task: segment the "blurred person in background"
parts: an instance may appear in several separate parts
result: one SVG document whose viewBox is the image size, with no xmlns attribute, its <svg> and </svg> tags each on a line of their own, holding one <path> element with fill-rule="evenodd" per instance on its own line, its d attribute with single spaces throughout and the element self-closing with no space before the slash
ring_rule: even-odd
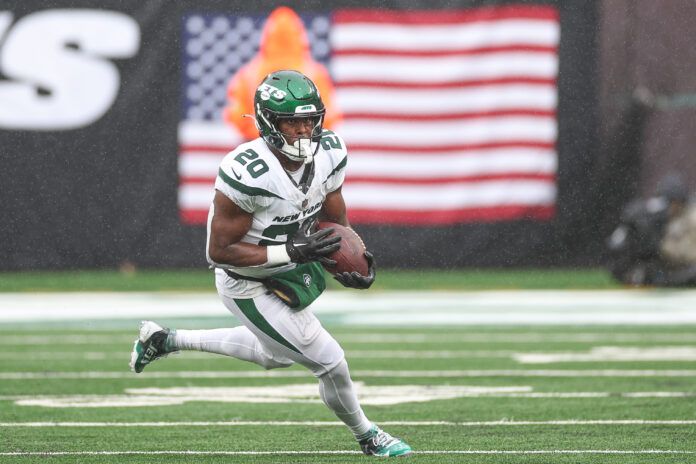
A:
<svg viewBox="0 0 696 464">
<path fill-rule="evenodd" d="M 279 7 L 270 14 L 264 25 L 258 53 L 253 59 L 238 70 L 229 82 L 227 91 L 228 105 L 223 111 L 223 119 L 232 126 L 236 127 L 246 140 L 252 140 L 259 136 L 254 121 L 254 95 L 259 82 L 270 73 L 280 69 L 296 70 L 307 76 L 317 87 L 326 108 L 326 112 L 323 127 L 332 130 L 341 118 L 334 104 L 334 88 L 328 71 L 323 65 L 312 58 L 306 30 L 300 17 L 289 7 Z"/>
<path fill-rule="evenodd" d="M 694 202 L 692 196 L 692 201 L 686 202 L 681 210 L 668 222 L 663 240 L 661 242 L 661 253 L 664 258 L 675 267 L 684 269 L 679 274 L 691 285 L 696 285 L 696 202 Z"/>
<path fill-rule="evenodd" d="M 607 244 L 610 257 L 610 271 L 617 280 L 625 284 L 636 286 L 650 285 L 664 287 L 696 286 L 696 203 L 690 202 L 688 189 L 679 176 L 672 174 L 667 176 L 661 181 L 656 195 L 647 199 L 636 199 L 628 204 L 621 215 L 621 222 L 608 239 Z"/>
<path fill-rule="evenodd" d="M 342 190 L 347 164 L 347 148 L 339 135 L 322 128 L 325 108 L 318 90 L 312 81 L 297 71 L 284 70 L 268 74 L 256 88 L 254 103 L 257 137 L 227 154 L 221 163 L 215 185 L 215 196 L 209 212 L 206 258 L 215 269 L 217 290 L 224 304 L 244 325 L 239 327 L 208 330 L 176 330 L 164 328 L 152 321 L 144 321 L 131 355 L 131 368 L 138 374 L 151 362 L 179 350 L 194 350 L 215 353 L 254 363 L 266 369 L 285 368 L 297 363 L 309 369 L 318 378 L 320 398 L 351 431 L 365 454 L 385 457 L 411 454 L 410 445 L 392 436 L 367 419 L 360 405 L 341 346 L 321 324 L 309 306 L 325 290 L 324 271 L 321 264 L 336 264 L 329 256 L 340 248 L 338 236 L 329 236 L 334 229 L 312 230 L 318 218 L 349 227 Z M 373 256 L 367 251 L 368 276 L 353 272 L 336 273 L 334 277 L 347 288 L 368 289 L 376 279 Z"/>
</svg>

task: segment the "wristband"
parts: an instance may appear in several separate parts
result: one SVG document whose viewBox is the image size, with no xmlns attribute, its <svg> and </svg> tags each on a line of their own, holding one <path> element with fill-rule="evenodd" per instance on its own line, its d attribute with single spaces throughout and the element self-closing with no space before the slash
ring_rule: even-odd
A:
<svg viewBox="0 0 696 464">
<path fill-rule="evenodd" d="M 287 252 L 285 244 L 282 245 L 275 245 L 267 246 L 267 262 L 264 264 L 267 266 L 272 266 L 280 264 L 288 264 L 291 260 Z"/>
</svg>

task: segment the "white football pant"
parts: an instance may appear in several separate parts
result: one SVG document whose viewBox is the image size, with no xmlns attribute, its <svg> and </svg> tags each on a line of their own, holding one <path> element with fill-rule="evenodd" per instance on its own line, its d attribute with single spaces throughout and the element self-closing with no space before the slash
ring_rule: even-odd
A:
<svg viewBox="0 0 696 464">
<path fill-rule="evenodd" d="M 224 304 L 245 326 L 207 330 L 177 330 L 174 336 L 174 345 L 181 350 L 194 350 L 216 353 L 255 363 L 267 369 L 288 367 L 296 362 L 308 368 L 319 379 L 319 393 L 324 403 L 358 436 L 368 432 L 372 424 L 365 416 L 359 404 L 348 369 L 343 350 L 335 339 L 329 334 L 309 308 L 295 312 L 274 295 L 266 294 L 250 299 L 234 299 L 219 291 Z"/>
</svg>

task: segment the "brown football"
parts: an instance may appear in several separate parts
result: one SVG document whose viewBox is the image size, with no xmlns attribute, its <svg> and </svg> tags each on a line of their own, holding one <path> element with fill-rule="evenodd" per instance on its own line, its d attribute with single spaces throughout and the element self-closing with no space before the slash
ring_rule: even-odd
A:
<svg viewBox="0 0 696 464">
<path fill-rule="evenodd" d="M 319 222 L 318 229 L 334 228 L 334 231 L 331 236 L 336 235 L 341 236 L 340 249 L 328 256 L 338 263 L 334 266 L 323 265 L 325 269 L 332 274 L 357 271 L 363 276 L 368 276 L 368 263 L 364 254 L 366 250 L 364 243 L 357 233 L 353 229 L 348 228 L 336 223 L 326 222 Z"/>
</svg>

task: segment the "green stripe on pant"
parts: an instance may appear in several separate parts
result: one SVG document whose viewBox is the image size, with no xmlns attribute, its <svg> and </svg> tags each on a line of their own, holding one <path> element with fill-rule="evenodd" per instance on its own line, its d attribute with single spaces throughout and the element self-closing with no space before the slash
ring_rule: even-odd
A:
<svg viewBox="0 0 696 464">
<path fill-rule="evenodd" d="M 301 353 L 298 349 L 278 333 L 259 312 L 254 303 L 253 299 L 233 299 L 242 312 L 256 327 L 276 341 L 301 355 Z"/>
</svg>

